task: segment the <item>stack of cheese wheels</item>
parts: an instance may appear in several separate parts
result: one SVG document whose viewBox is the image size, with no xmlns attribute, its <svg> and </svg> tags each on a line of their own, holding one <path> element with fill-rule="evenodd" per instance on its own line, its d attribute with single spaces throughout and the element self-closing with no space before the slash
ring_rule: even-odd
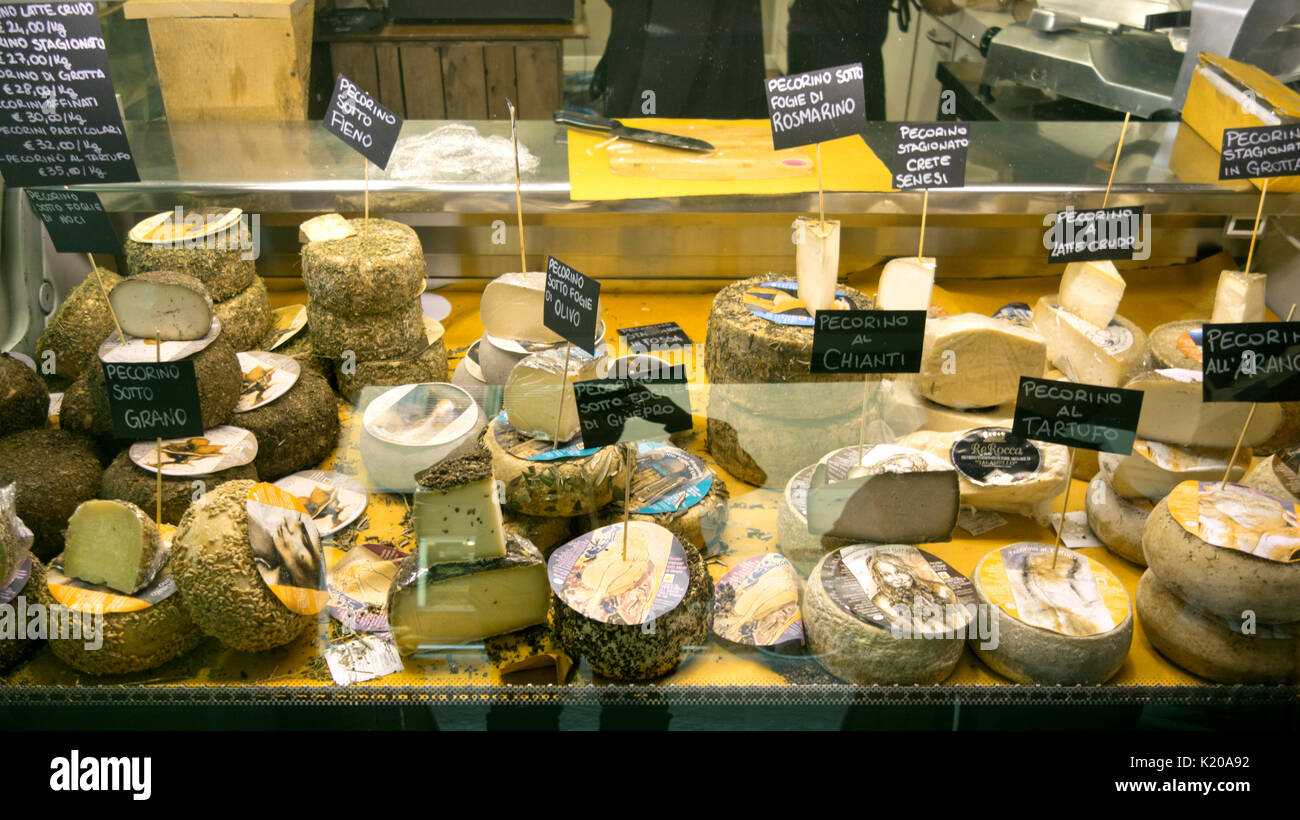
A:
<svg viewBox="0 0 1300 820">
<path fill-rule="evenodd" d="M 1183 481 L 1239 480 L 1243 475 L 1251 457 L 1246 452 L 1229 468 L 1231 449 L 1185 447 L 1137 438 L 1129 456 L 1103 452 L 1099 457 L 1099 471 L 1091 482 L 1086 500 L 1086 507 L 1090 528 L 1112 552 L 1138 565 L 1147 565 L 1142 550 L 1142 530 L 1153 507 Z"/>
<path fill-rule="evenodd" d="M 972 622 L 973 598 L 969 581 L 940 560 L 910 545 L 849 545 L 826 554 L 809 574 L 801 610 L 809 650 L 827 671 L 844 681 L 860 685 L 881 684 L 936 684 L 949 677 L 960 659 Z"/>
<path fill-rule="evenodd" d="M 485 335 L 477 343 L 474 373 L 468 374 L 487 385 L 504 385 L 516 365 L 529 355 L 563 345 L 564 339 L 544 324 L 546 273 L 540 271 L 504 273 L 486 285 L 480 300 L 479 313 Z M 599 318 L 603 306 L 597 302 L 597 342 L 604 336 L 603 321 Z"/>
<path fill-rule="evenodd" d="M 793 279 L 769 274 L 733 283 L 717 293 L 709 315 L 704 367 L 710 383 L 707 431 L 709 450 L 722 468 L 738 478 L 754 485 L 779 487 L 807 464 L 809 452 L 827 452 L 856 440 L 860 421 L 864 376 L 810 373 L 813 334 L 812 319 L 795 295 L 797 287 Z M 836 301 L 838 308 L 867 309 L 874 304 L 870 298 L 850 287 L 839 288 Z M 870 386 L 877 391 L 878 380 Z"/>
<path fill-rule="evenodd" d="M 447 383 L 423 383 L 389 388 L 367 387 L 362 390 L 358 411 L 362 417 L 359 446 L 368 488 L 372 491 L 410 493 L 417 488 L 416 474 L 449 459 L 456 458 L 474 450 L 487 422 L 482 410 L 464 390 Z"/>
<path fill-rule="evenodd" d="M 429 346 L 420 297 L 425 287 L 425 262 L 419 239 L 410 226 L 383 219 L 331 221 L 323 231 L 315 219 L 302 226 L 307 239 L 321 238 L 304 245 L 301 252 L 303 278 L 308 296 L 308 334 L 316 354 L 334 361 L 339 378 L 357 376 L 357 371 L 379 373 L 392 370 L 392 361 L 418 358 Z M 365 386 L 360 377 L 351 382 L 351 393 Z"/>
<path fill-rule="evenodd" d="M 0 353 L 0 437 L 35 427 L 44 427 L 48 419 L 50 400 L 48 388 L 33 369 L 23 361 L 6 353 Z"/>
<path fill-rule="evenodd" d="M 1139 588 L 1139 613 L 1150 641 L 1163 655 L 1191 672 L 1224 683 L 1276 682 L 1295 679 L 1300 653 L 1300 529 L 1297 525 L 1295 504 L 1240 484 L 1190 481 L 1178 485 L 1153 510 L 1143 531 L 1143 545 L 1149 568 Z"/>
<path fill-rule="evenodd" d="M 251 239 L 241 226 L 242 211 L 222 208 L 183 211 L 178 210 L 156 214 L 136 224 L 131 230 L 124 249 L 130 276 L 159 271 L 174 271 L 192 276 L 204 285 L 213 300 L 225 340 L 236 352 L 257 348 L 271 323 L 269 299 L 264 281 L 256 275 Z"/>
<path fill-rule="evenodd" d="M 1300 503 L 1300 477 L 1286 459 L 1274 453 L 1256 462 L 1239 482 L 1290 503 Z"/>
<path fill-rule="evenodd" d="M 977 564 L 972 580 L 979 604 L 996 618 L 996 640 L 982 641 L 972 637 L 970 643 L 979 658 L 996 672 L 1016 682 L 1028 684 L 1101 684 L 1116 674 L 1125 663 L 1133 635 L 1133 617 L 1129 597 L 1120 581 L 1101 563 L 1063 547 L 1027 542 L 1010 545 L 986 554 Z"/>
<path fill-rule="evenodd" d="M 344 399 L 353 404 L 359 400 L 362 388 L 369 386 L 394 386 L 430 382 L 447 382 L 449 374 L 446 345 L 443 340 L 444 329 L 440 322 L 424 317 L 426 344 L 413 355 L 393 359 L 367 362 L 356 362 L 354 367 L 341 368 L 337 374 L 338 388 Z"/>
<path fill-rule="evenodd" d="M 114 323 L 105 294 L 123 278 L 108 270 L 97 268 L 66 295 L 55 312 L 50 318 L 36 344 L 35 356 L 38 361 L 52 363 L 55 375 L 46 378 L 52 388 L 65 389 L 88 370 L 98 366 L 97 351 L 104 339 L 114 331 Z"/>
<path fill-rule="evenodd" d="M 688 647 L 704 645 L 711 629 L 713 583 L 700 552 L 677 538 L 665 528 L 648 521 L 631 521 L 598 528 L 557 548 L 549 558 L 547 567 L 552 593 L 550 619 L 559 640 L 568 654 L 585 657 L 595 673 L 614 680 L 641 681 L 668 675 L 682 663 Z"/>
<path fill-rule="evenodd" d="M 190 505 L 207 492 L 229 481 L 244 480 L 258 481 L 258 474 L 254 463 L 233 466 L 212 474 L 175 476 L 163 474 L 161 481 L 161 520 L 157 523 L 176 525 Z M 114 458 L 103 472 L 99 494 L 100 498 L 127 501 L 149 510 L 155 510 L 157 502 L 158 474 L 135 465 L 126 449 Z"/>
</svg>

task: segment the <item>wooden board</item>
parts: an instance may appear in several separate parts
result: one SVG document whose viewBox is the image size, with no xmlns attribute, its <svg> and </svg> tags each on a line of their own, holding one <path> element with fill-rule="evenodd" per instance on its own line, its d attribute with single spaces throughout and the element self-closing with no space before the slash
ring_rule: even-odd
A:
<svg viewBox="0 0 1300 820">
<path fill-rule="evenodd" d="M 200 0 L 196 3 L 192 0 L 129 0 L 123 6 L 125 19 L 186 18 L 291 18 L 305 6 L 313 6 L 308 0 Z"/>
<path fill-rule="evenodd" d="M 487 103 L 483 47 L 468 45 L 450 45 L 441 48 L 441 57 L 445 115 L 448 119 L 487 119 Z"/>
<path fill-rule="evenodd" d="M 412 119 L 442 119 L 445 115 L 441 65 L 439 50 L 432 44 L 411 44 L 399 46 L 401 66 L 404 80 L 403 92 L 406 116 Z"/>
<path fill-rule="evenodd" d="M 360 88 L 370 93 L 376 93 L 379 85 L 375 49 L 374 44 L 345 44 L 339 43 L 331 45 L 331 58 L 335 75 L 341 73 Z"/>
<path fill-rule="evenodd" d="M 391 111 L 401 117 L 406 118 L 403 85 L 403 74 L 397 45 L 380 43 L 375 45 L 375 56 L 378 79 L 377 91 L 379 102 Z"/>
<path fill-rule="evenodd" d="M 486 87 L 486 101 L 489 119 L 509 119 L 509 111 L 506 102 L 507 97 L 519 105 L 518 93 L 516 82 L 515 47 L 509 44 L 484 46 L 484 56 Z"/>
<path fill-rule="evenodd" d="M 518 44 L 515 48 L 515 58 L 519 97 L 517 103 L 520 109 L 519 115 L 520 119 L 551 119 L 555 110 L 562 108 L 562 91 L 563 79 L 561 67 L 560 42 Z"/>
<path fill-rule="evenodd" d="M 805 147 L 773 151 L 768 126 L 760 125 L 752 128 L 693 126 L 676 129 L 672 132 L 704 140 L 714 145 L 716 150 L 710 153 L 697 153 L 620 140 L 599 149 L 608 153 L 611 172 L 619 175 L 671 179 L 714 180 L 745 179 L 774 179 L 807 176 L 816 174 L 815 148 Z"/>
</svg>

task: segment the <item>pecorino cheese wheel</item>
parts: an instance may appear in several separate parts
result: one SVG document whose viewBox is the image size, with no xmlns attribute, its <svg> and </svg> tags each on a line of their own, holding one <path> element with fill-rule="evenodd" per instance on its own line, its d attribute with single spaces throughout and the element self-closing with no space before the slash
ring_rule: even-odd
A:
<svg viewBox="0 0 1300 820">
<path fill-rule="evenodd" d="M 354 220 L 348 222 L 355 233 L 349 237 L 305 244 L 301 252 L 303 279 L 311 304 L 341 316 L 357 317 L 389 313 L 417 301 L 424 287 L 425 261 L 416 231 L 404 224 L 384 219 Z"/>
<path fill-rule="evenodd" d="M 80 503 L 96 497 L 99 491 L 102 469 L 95 447 L 88 438 L 74 432 L 35 427 L 0 439 L 0 486 L 16 484 L 16 508 L 18 516 L 34 533 L 33 555 L 46 560 L 62 551 L 68 519 Z"/>
<path fill-rule="evenodd" d="M 0 354 L 0 438 L 25 429 L 45 426 L 48 417 L 49 403 L 49 392 L 45 384 L 24 362 L 7 354 Z"/>
<path fill-rule="evenodd" d="M 66 296 L 47 324 L 36 345 L 35 356 L 38 363 L 44 362 L 48 353 L 53 353 L 55 373 L 65 384 L 81 375 L 92 365 L 98 365 L 97 350 L 109 334 L 116 332 L 106 295 L 123 278 L 105 269 L 98 269 L 98 278 L 93 271 Z"/>
<path fill-rule="evenodd" d="M 229 481 L 257 481 L 259 477 L 254 464 L 244 464 L 214 474 L 195 476 L 162 476 L 162 523 L 176 525 L 193 502 L 207 492 Z M 99 498 L 126 500 L 153 514 L 156 508 L 157 477 L 155 473 L 141 468 L 131 460 L 128 451 L 122 450 L 103 472 Z"/>
<path fill-rule="evenodd" d="M 254 433 L 259 445 L 254 463 L 259 479 L 270 482 L 289 474 L 316 466 L 330 454 L 338 443 L 340 429 L 337 398 L 324 378 L 309 370 L 302 370 L 293 386 L 284 394 L 270 403 L 249 411 L 236 414 L 233 423 Z"/>
<path fill-rule="evenodd" d="M 1153 507 L 1153 503 L 1145 499 L 1131 500 L 1120 497 L 1104 474 L 1098 473 L 1091 481 L 1086 494 L 1085 505 L 1089 528 L 1112 553 L 1140 566 L 1147 566 L 1142 547 L 1142 533 L 1147 519 Z"/>
<path fill-rule="evenodd" d="M 258 349 L 272 323 L 272 316 L 267 289 L 264 280 L 257 276 L 248 287 L 228 299 L 215 303 L 214 311 L 222 326 L 221 337 L 237 352 Z"/>
<path fill-rule="evenodd" d="M 355 362 L 382 360 L 409 356 L 421 349 L 425 340 L 425 329 L 420 301 L 416 299 L 405 306 L 396 307 L 386 313 L 356 317 L 336 313 L 309 301 L 307 331 L 316 354 L 337 361 L 351 359 Z"/>
</svg>

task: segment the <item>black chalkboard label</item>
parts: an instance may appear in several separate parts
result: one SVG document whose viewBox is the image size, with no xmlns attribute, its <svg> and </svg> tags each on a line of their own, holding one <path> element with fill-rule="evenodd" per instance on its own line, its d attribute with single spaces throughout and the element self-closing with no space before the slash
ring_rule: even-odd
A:
<svg viewBox="0 0 1300 820">
<path fill-rule="evenodd" d="M 670 433 L 687 430 L 692 426 L 688 389 L 684 379 L 601 379 L 573 383 L 584 447 L 603 447 L 626 441 L 637 441 L 665 437 Z"/>
<path fill-rule="evenodd" d="M 44 225 L 56 250 L 60 253 L 87 253 L 120 254 L 122 250 L 117 234 L 97 195 L 93 191 L 79 190 L 48 190 L 28 188 L 26 193 L 34 209 Z"/>
<path fill-rule="evenodd" d="M 810 373 L 874 374 L 919 373 L 925 328 L 926 311 L 852 310 L 816 311 Z"/>
<path fill-rule="evenodd" d="M 1132 260 L 1144 239 L 1142 231 L 1144 208 L 1140 206 L 1121 206 L 1094 210 L 1076 210 L 1072 207 L 1056 212 L 1054 221 L 1045 235 L 1044 244 L 1049 251 L 1048 260 L 1051 264 L 1102 260 Z"/>
<path fill-rule="evenodd" d="M 1023 377 L 1020 381 L 1012 433 L 1026 439 L 1125 455 L 1131 454 L 1144 394 L 1140 391 Z"/>
<path fill-rule="evenodd" d="M 1207 402 L 1265 402 L 1300 401 L 1300 322 L 1267 322 L 1261 323 L 1207 324 L 1203 325 L 1203 400 Z"/>
<path fill-rule="evenodd" d="M 692 340 L 676 322 L 664 322 L 658 324 L 621 328 L 616 331 L 625 340 L 631 352 L 651 352 L 655 350 L 667 350 L 683 348 L 693 344 Z"/>
<path fill-rule="evenodd" d="M 0 170 L 8 187 L 139 181 L 139 177 L 126 136 L 109 70 L 97 3 L 82 2 L 54 4 L 0 4 L 0 98 L 6 102 L 0 114 Z"/>
<path fill-rule="evenodd" d="M 386 167 L 402 127 L 403 119 L 383 106 L 379 101 L 340 73 L 322 123 L 325 128 L 382 169 Z"/>
<path fill-rule="evenodd" d="M 548 257 L 546 284 L 544 294 L 544 326 L 585 351 L 595 356 L 600 283 L 552 257 Z"/>
<path fill-rule="evenodd" d="M 1219 175 L 1219 180 L 1258 178 L 1300 175 L 1300 123 L 1224 129 L 1222 140 Z"/>
<path fill-rule="evenodd" d="M 101 362 L 104 371 L 114 434 L 117 439 L 138 440 L 200 435 L 204 433 L 193 360 L 182 360 L 174 362 L 150 363 L 115 363 Z"/>
<path fill-rule="evenodd" d="M 774 78 L 766 80 L 766 91 L 774 148 L 778 150 L 822 142 L 863 133 L 867 125 L 862 63 L 855 63 L 831 68 Z"/>
<path fill-rule="evenodd" d="M 894 189 L 909 190 L 964 187 L 965 182 L 966 159 L 969 146 L 969 126 L 961 122 L 903 122 L 895 125 L 895 143 L 890 165 Z"/>
</svg>

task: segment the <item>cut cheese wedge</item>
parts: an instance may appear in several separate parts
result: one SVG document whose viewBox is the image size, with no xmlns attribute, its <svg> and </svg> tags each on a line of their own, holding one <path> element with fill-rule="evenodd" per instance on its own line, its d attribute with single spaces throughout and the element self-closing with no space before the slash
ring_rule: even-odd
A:
<svg viewBox="0 0 1300 820">
<path fill-rule="evenodd" d="M 960 507 L 959 487 L 956 472 L 951 466 L 922 451 L 890 445 L 876 445 L 864 449 L 858 458 L 857 448 L 846 448 L 838 454 L 850 453 L 853 459 L 846 470 L 829 460 L 820 461 L 811 478 L 808 492 L 807 519 L 810 533 L 880 543 L 918 543 L 950 540 Z"/>
<path fill-rule="evenodd" d="M 994 407 L 1015 400 L 1020 377 L 1042 377 L 1047 365 L 1047 347 L 1037 331 L 973 312 L 929 320 L 926 324 L 920 372 L 921 393 L 926 398 L 939 404 L 958 409 Z"/>
<path fill-rule="evenodd" d="M 445 461 L 416 476 L 420 489 L 415 495 L 412 515 L 417 544 L 429 564 L 484 560 L 503 557 L 506 553 L 506 537 L 489 455 L 486 450 L 479 449 L 470 454 Z"/>
<path fill-rule="evenodd" d="M 525 357 L 511 371 L 503 392 L 503 407 L 512 426 L 527 436 L 554 442 L 566 442 L 576 437 L 580 428 L 573 382 L 596 379 L 597 359 L 576 348 L 570 347 L 567 353 L 564 348 L 548 349 Z"/>
<path fill-rule="evenodd" d="M 1263 322 L 1266 318 L 1266 297 L 1267 275 L 1259 273 L 1247 273 L 1240 271 L 1225 270 L 1221 272 L 1216 291 L 1211 323 Z"/>
<path fill-rule="evenodd" d="M 479 308 L 480 318 L 486 334 L 501 339 L 540 343 L 560 343 L 564 339 L 544 325 L 545 290 L 547 275 L 543 270 L 523 273 L 506 273 L 489 282 L 482 294 Z M 600 306 L 598 301 L 597 312 L 599 318 Z"/>
<path fill-rule="evenodd" d="M 1136 435 L 1149 440 L 1200 448 L 1234 448 L 1251 411 L 1251 404 L 1234 402 L 1203 402 L 1202 397 L 1202 373 L 1194 370 L 1167 369 L 1143 372 L 1123 385 L 1127 389 L 1143 391 L 1144 395 Z M 1267 440 L 1281 424 L 1282 412 L 1279 404 L 1257 404 L 1249 427 L 1241 441 L 1242 446 L 1253 447 Z"/>
<path fill-rule="evenodd" d="M 1058 293 L 1061 307 L 1097 327 L 1107 327 L 1114 318 L 1125 291 L 1126 283 L 1110 260 L 1067 263 Z"/>
<path fill-rule="evenodd" d="M 1164 498 L 1176 485 L 1189 480 L 1201 481 L 1220 480 L 1227 474 L 1229 482 L 1240 480 L 1250 460 L 1250 451 L 1242 452 L 1230 471 L 1227 464 L 1232 455 L 1231 449 L 1206 448 L 1188 448 L 1137 438 L 1129 456 L 1103 452 L 1098 458 L 1099 468 L 1120 496 L 1127 499 L 1148 499 L 1154 502 Z"/>
<path fill-rule="evenodd" d="M 154 521 L 137 506 L 129 502 L 117 500 L 90 500 L 80 504 L 69 520 L 64 553 L 64 571 L 69 576 L 88 583 L 102 585 L 128 595 L 136 592 L 149 584 L 162 566 L 166 558 L 157 526 Z"/>
<path fill-rule="evenodd" d="M 831 308 L 834 302 L 840 255 L 840 222 L 836 220 L 819 221 L 806 217 L 800 217 L 797 222 L 801 236 L 796 251 L 797 294 L 810 313 Z"/>
<path fill-rule="evenodd" d="M 1147 367 L 1149 358 L 1147 337 L 1136 324 L 1117 314 L 1108 326 L 1098 327 L 1061 308 L 1054 297 L 1044 296 L 1037 301 L 1033 313 L 1033 326 L 1042 336 L 1046 344 L 1049 362 L 1074 380 L 1083 383 L 1113 387 L 1120 386 Z"/>
<path fill-rule="evenodd" d="M 877 305 L 878 309 L 897 310 L 929 310 L 936 271 L 936 259 L 932 257 L 903 257 L 890 260 L 883 268 L 878 288 Z"/>
<path fill-rule="evenodd" d="M 121 281 L 115 285 L 109 295 L 109 301 L 119 324 L 124 332 L 135 337 L 159 339 L 167 341 L 186 341 L 202 339 L 212 328 L 214 306 L 206 288 L 197 278 L 186 274 L 162 271 L 139 274 Z"/>
</svg>

